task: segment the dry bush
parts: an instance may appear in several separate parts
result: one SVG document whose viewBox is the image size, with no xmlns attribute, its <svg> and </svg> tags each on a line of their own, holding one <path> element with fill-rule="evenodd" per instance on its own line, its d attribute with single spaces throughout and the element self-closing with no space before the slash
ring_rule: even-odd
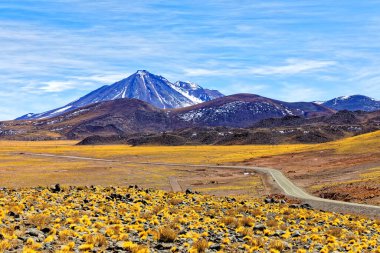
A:
<svg viewBox="0 0 380 253">
<path fill-rule="evenodd" d="M 173 198 L 168 201 L 168 203 L 172 205 L 178 205 L 182 203 L 184 201 L 178 198 Z"/>
<path fill-rule="evenodd" d="M 154 206 L 152 210 L 152 214 L 156 215 L 165 208 L 163 205 L 156 205 L 158 206 Z"/>
<path fill-rule="evenodd" d="M 333 236 L 337 238 L 340 238 L 342 235 L 343 230 L 340 228 L 330 228 L 327 232 L 327 234 Z"/>
<path fill-rule="evenodd" d="M 208 241 L 204 239 L 200 239 L 198 240 L 193 244 L 193 248 L 199 253 L 204 253 L 208 247 Z"/>
<path fill-rule="evenodd" d="M 284 231 L 287 230 L 287 226 L 286 223 L 282 223 L 279 227 L 279 229 Z"/>
<path fill-rule="evenodd" d="M 244 236 L 252 235 L 253 234 L 253 230 L 249 228 L 244 228 L 240 231 L 240 235 L 241 234 Z"/>
<path fill-rule="evenodd" d="M 272 249 L 277 250 L 281 252 L 285 249 L 285 246 L 283 241 L 279 240 L 273 240 L 271 241 L 270 241 L 269 245 L 269 249 Z"/>
<path fill-rule="evenodd" d="M 238 227 L 239 224 L 237 219 L 233 217 L 229 216 L 225 217 L 223 217 L 220 221 L 227 226 L 234 227 Z"/>
<path fill-rule="evenodd" d="M 239 220 L 240 225 L 248 227 L 250 227 L 254 225 L 254 220 L 253 218 L 248 216 L 245 216 L 240 219 Z"/>
<path fill-rule="evenodd" d="M 148 248 L 147 247 L 142 245 L 137 245 L 139 246 L 134 247 L 131 249 L 131 253 L 148 253 L 150 252 Z"/>
<path fill-rule="evenodd" d="M 255 237 L 248 241 L 248 245 L 252 246 L 257 247 L 263 248 L 265 245 L 265 240 L 261 237 Z"/>
<path fill-rule="evenodd" d="M 69 242 L 67 241 L 71 238 L 69 237 L 73 237 L 75 236 L 75 232 L 71 230 L 62 230 L 58 233 L 58 237 L 60 241 L 65 242 Z"/>
<path fill-rule="evenodd" d="M 85 235 L 84 238 L 86 243 L 91 244 L 95 246 L 102 247 L 107 245 L 107 240 L 105 236 L 101 234 L 88 234 L 90 235 Z"/>
<path fill-rule="evenodd" d="M 141 218 L 148 220 L 152 217 L 152 212 L 148 211 L 144 212 L 143 211 L 140 215 Z"/>
<path fill-rule="evenodd" d="M 12 245 L 11 244 L 8 240 L 1 240 L 0 243 L 0 252 L 4 252 L 9 249 L 10 249 Z"/>
<path fill-rule="evenodd" d="M 273 228 L 278 227 L 278 221 L 274 220 L 268 220 L 266 223 L 266 224 L 268 227 L 272 227 Z"/>
<path fill-rule="evenodd" d="M 34 214 L 27 217 L 29 223 L 37 227 L 43 228 L 50 224 L 50 223 L 52 219 L 49 215 L 44 214 L 40 213 L 41 214 Z"/>
<path fill-rule="evenodd" d="M 174 242 L 177 236 L 177 234 L 174 230 L 167 226 L 162 226 L 164 227 L 160 227 L 157 232 L 157 240 L 161 242 Z"/>
<path fill-rule="evenodd" d="M 226 215 L 231 216 L 236 216 L 237 214 L 237 210 L 232 208 L 226 211 Z"/>
<path fill-rule="evenodd" d="M 248 212 L 253 216 L 262 216 L 263 214 L 262 210 L 255 208 L 257 209 L 252 209 Z"/>
</svg>

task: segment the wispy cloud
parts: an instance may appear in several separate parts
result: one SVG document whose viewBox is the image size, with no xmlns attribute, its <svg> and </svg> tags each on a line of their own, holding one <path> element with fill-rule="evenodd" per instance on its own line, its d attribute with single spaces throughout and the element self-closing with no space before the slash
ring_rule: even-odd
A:
<svg viewBox="0 0 380 253">
<path fill-rule="evenodd" d="M 277 75 L 292 75 L 317 71 L 319 71 L 335 65 L 338 63 L 334 61 L 309 60 L 301 59 L 287 59 L 284 65 L 268 66 L 263 66 L 253 67 L 241 69 L 207 69 L 197 68 L 193 69 L 189 68 L 184 69 L 184 74 L 187 76 L 215 76 L 220 75 L 224 76 L 239 75 L 256 75 L 263 76 L 268 75 L 272 76 Z"/>
<path fill-rule="evenodd" d="M 279 66 L 267 66 L 255 68 L 250 69 L 249 73 L 257 75 L 291 75 L 321 70 L 332 66 L 338 64 L 334 61 L 322 61 L 314 60 L 292 59 L 288 59 L 285 65 Z"/>
<path fill-rule="evenodd" d="M 170 80 L 189 79 L 207 87 L 216 88 L 229 93 L 252 92 L 274 97 L 295 100 L 303 94 L 319 96 L 313 99 L 322 99 L 352 92 L 366 94 L 379 98 L 380 54 L 379 12 L 380 2 L 371 0 L 336 2 L 318 1 L 241 0 L 233 1 L 218 0 L 204 1 L 198 0 L 172 1 L 150 0 L 132 1 L 110 0 L 64 0 L 54 1 L 37 0 L 33 1 L 4 1 L 0 3 L 0 48 L 1 104 L 7 108 L 14 108 L 14 117 L 32 111 L 47 110 L 61 105 L 102 85 L 109 84 L 128 76 L 139 68 L 167 76 Z M 0 114 L 0 120 L 10 116 L 2 110 Z M 290 87 L 298 90 L 293 92 L 289 91 Z M 49 102 L 40 103 L 41 98 Z"/>
</svg>

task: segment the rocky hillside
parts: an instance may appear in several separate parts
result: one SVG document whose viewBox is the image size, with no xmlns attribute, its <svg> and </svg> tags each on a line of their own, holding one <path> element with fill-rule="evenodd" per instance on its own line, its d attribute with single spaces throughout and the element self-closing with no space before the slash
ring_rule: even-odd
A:
<svg viewBox="0 0 380 253">
<path fill-rule="evenodd" d="M 39 135 L 50 136 L 57 136 L 74 139 L 95 135 L 107 136 L 114 135 L 127 135 L 137 133 L 154 133 L 192 127 L 224 126 L 229 127 L 249 127 L 263 119 L 293 115 L 297 115 L 308 118 L 320 115 L 331 115 L 334 111 L 313 103 L 288 103 L 250 94 L 240 94 L 219 98 L 193 106 L 184 108 L 166 110 L 155 107 L 146 102 L 135 99 L 120 99 L 96 103 L 67 112 L 52 118 L 29 121 L 25 120 L 21 121 L 5 122 L 0 127 L 0 137 L 9 138 L 23 138 L 27 136 L 34 138 Z"/>
<path fill-rule="evenodd" d="M 380 110 L 380 101 L 378 101 L 372 98 L 366 96 L 360 95 L 355 95 L 351 96 L 344 96 L 338 97 L 322 103 L 325 106 L 331 108 L 335 110 L 344 110 L 355 111 L 359 110 L 366 111 L 373 111 Z"/>
<path fill-rule="evenodd" d="M 324 115 L 330 115 L 334 113 L 332 110 L 320 105 L 313 103 L 302 102 L 296 103 L 290 103 L 276 100 L 252 94 L 237 94 L 234 95 L 223 97 L 204 103 L 188 107 L 176 109 L 170 112 L 176 120 L 178 125 L 184 126 L 184 122 L 193 126 L 217 126 L 240 127 L 248 127 L 261 120 L 269 118 L 280 118 L 289 115 L 308 117 L 312 117 Z"/>
</svg>

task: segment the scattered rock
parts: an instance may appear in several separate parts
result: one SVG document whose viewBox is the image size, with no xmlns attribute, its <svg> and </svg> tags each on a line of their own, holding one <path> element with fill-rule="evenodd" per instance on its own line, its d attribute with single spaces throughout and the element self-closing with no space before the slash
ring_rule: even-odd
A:
<svg viewBox="0 0 380 253">
<path fill-rule="evenodd" d="M 266 228 L 266 226 L 262 224 L 257 224 L 259 225 L 256 225 L 252 228 L 255 230 L 264 231 Z"/>
<path fill-rule="evenodd" d="M 311 205 L 307 203 L 303 203 L 305 204 L 301 204 L 300 207 L 306 209 L 312 210 L 313 209 Z"/>
<path fill-rule="evenodd" d="M 301 233 L 297 230 L 293 232 L 292 237 L 297 237 L 301 236 Z"/>
<path fill-rule="evenodd" d="M 51 192 L 56 193 L 60 192 L 62 190 L 60 186 L 60 184 L 56 184 L 55 186 L 51 188 Z"/>
<path fill-rule="evenodd" d="M 34 228 L 30 228 L 26 230 L 25 233 L 26 234 L 33 237 L 38 237 L 44 234 L 39 230 Z"/>
</svg>

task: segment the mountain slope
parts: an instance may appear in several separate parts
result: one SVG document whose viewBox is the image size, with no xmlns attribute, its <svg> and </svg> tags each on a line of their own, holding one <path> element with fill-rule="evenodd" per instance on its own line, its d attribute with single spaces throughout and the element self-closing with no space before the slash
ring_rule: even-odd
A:
<svg viewBox="0 0 380 253">
<path fill-rule="evenodd" d="M 147 133 L 169 131 L 184 128 L 216 126 L 235 127 L 250 127 L 262 119 L 275 118 L 286 116 L 314 117 L 334 114 L 332 110 L 313 103 L 288 103 L 250 94 L 237 94 L 216 99 L 189 107 L 173 109 L 165 109 L 157 108 L 146 102 L 135 99 L 121 99 L 99 102 L 64 113 L 55 117 L 21 122 L 15 121 L 2 129 L 6 138 L 19 135 L 37 138 L 42 133 L 46 136 L 59 136 L 72 139 L 82 138 L 96 134 L 104 136 L 117 135 L 125 135 L 137 133 Z"/>
<path fill-rule="evenodd" d="M 290 103 L 271 99 L 251 94 L 238 94 L 220 98 L 207 102 L 188 107 L 176 109 L 170 111 L 171 115 L 177 120 L 178 126 L 185 122 L 194 126 L 218 126 L 241 127 L 248 127 L 257 122 L 263 119 L 272 118 L 277 118 L 289 115 L 297 116 L 310 117 L 329 115 L 333 114 L 334 111 L 318 104 L 307 102 Z"/>
<path fill-rule="evenodd" d="M 323 103 L 323 105 L 335 110 L 345 110 L 354 111 L 358 110 L 367 111 L 373 111 L 380 110 L 380 101 L 376 101 L 375 99 L 365 96 L 361 95 L 354 95 L 352 96 L 344 96 L 332 99 Z"/>
<path fill-rule="evenodd" d="M 41 119 L 54 117 L 81 107 L 89 105 L 94 103 L 124 98 L 135 98 L 146 102 L 158 108 L 176 108 L 193 105 L 199 103 L 210 100 L 218 96 L 224 96 L 217 91 L 213 91 L 205 90 L 200 86 L 190 82 L 183 82 L 179 81 L 174 84 L 165 79 L 164 77 L 152 74 L 144 70 L 140 70 L 127 78 L 108 86 L 108 85 L 102 87 L 62 107 L 42 113 L 36 114 L 29 114 L 19 117 L 18 120 L 27 119 Z"/>
<path fill-rule="evenodd" d="M 79 138 L 90 135 L 97 134 L 105 136 L 114 135 L 121 135 L 142 132 L 160 132 L 170 128 L 170 121 L 167 113 L 163 110 L 155 107 L 146 102 L 135 99 L 118 99 L 114 100 L 100 102 L 76 109 L 53 118 L 38 120 L 35 122 L 35 126 L 40 129 L 56 132 L 61 134 L 71 139 Z"/>
</svg>

